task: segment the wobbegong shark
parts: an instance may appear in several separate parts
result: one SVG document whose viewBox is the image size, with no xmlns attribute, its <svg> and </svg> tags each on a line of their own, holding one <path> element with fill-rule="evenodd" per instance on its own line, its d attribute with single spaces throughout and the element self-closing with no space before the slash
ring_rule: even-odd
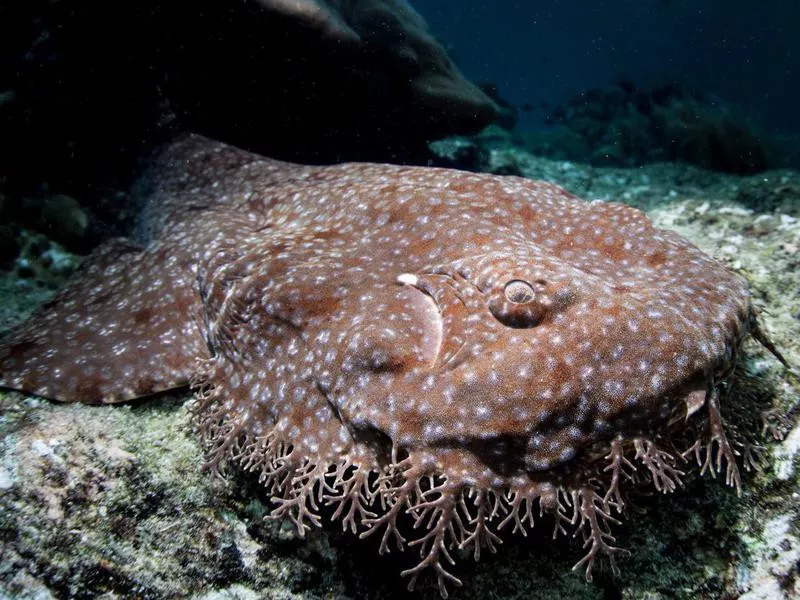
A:
<svg viewBox="0 0 800 600">
<path fill-rule="evenodd" d="M 147 199 L 135 240 L 114 239 L 95 250 L 64 290 L 0 345 L 0 385 L 59 401 L 111 404 L 191 386 L 193 423 L 207 449 L 207 464 L 214 468 L 230 462 L 258 475 L 273 502 L 273 515 L 291 520 L 300 536 L 321 524 L 322 505 L 332 505 L 334 520 L 361 536 L 379 535 L 381 554 L 394 545 L 419 551 L 419 562 L 404 572 L 412 586 L 421 571 L 435 572 L 442 595 L 460 580 L 447 569 L 457 551 L 496 550 L 502 530 L 523 532 L 551 514 L 556 532 L 571 528 L 584 536 L 586 553 L 577 565 L 589 577 L 596 557 L 621 555 L 609 528 L 624 505 L 623 487 L 633 479 L 667 493 L 681 484 L 678 458 L 668 440 L 679 430 L 704 471 L 723 471 L 729 485 L 740 486 L 739 469 L 721 414 L 720 384 L 729 378 L 744 341 L 753 336 L 781 357 L 763 335 L 746 281 L 675 233 L 655 228 L 641 211 L 619 203 L 582 201 L 552 183 L 435 168 L 358 163 L 308 167 L 265 158 L 192 134 L 174 141 L 155 159 L 142 187 Z"/>
</svg>

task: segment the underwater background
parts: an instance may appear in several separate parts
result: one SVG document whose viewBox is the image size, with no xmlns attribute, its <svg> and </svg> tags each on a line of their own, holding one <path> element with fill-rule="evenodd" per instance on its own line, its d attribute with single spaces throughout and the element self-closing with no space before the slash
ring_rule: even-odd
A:
<svg viewBox="0 0 800 600">
<path fill-rule="evenodd" d="M 800 86 L 797 69 L 800 44 L 795 30 L 800 20 L 800 7 L 795 1 L 773 0 L 757 3 L 750 2 L 666 0 L 639 2 L 622 0 L 598 2 L 549 0 L 533 3 L 510 0 L 468 4 L 423 0 L 415 3 L 435 33 L 471 80 L 495 82 L 506 98 L 516 106 L 531 105 L 530 117 L 521 119 L 522 128 L 539 128 L 545 107 L 564 103 L 593 88 L 607 88 L 622 80 L 647 89 L 671 83 L 738 105 L 744 113 L 773 133 L 787 134 L 800 132 L 800 117 L 794 107 Z"/>
<path fill-rule="evenodd" d="M 153 150 L 182 132 L 195 132 L 271 157 L 311 164 L 363 161 L 439 166 L 550 181 L 587 200 L 621 201 L 641 209 L 659 226 L 675 230 L 749 280 L 771 339 L 794 367 L 800 364 L 800 113 L 800 2 L 772 0 L 758 3 L 678 0 L 625 1 L 466 2 L 381 0 L 201 0 L 190 3 L 44 0 L 0 5 L 0 332 L 9 331 L 54 295 L 95 246 L 117 235 L 131 235 L 140 207 L 132 191 Z M 187 425 L 186 393 L 113 407 L 62 405 L 16 392 L 0 390 L 0 596 L 12 598 L 407 598 L 395 557 L 379 557 L 373 540 L 358 542 L 334 524 L 297 541 L 290 527 L 263 518 L 270 508 L 256 481 L 238 475 L 223 481 L 200 470 L 204 452 Z M 711 477 L 689 477 L 675 495 L 644 497 L 617 532 L 619 544 L 631 550 L 617 578 L 601 559 L 591 584 L 572 571 L 578 539 L 553 540 L 547 524 L 526 538 L 506 536 L 499 553 L 460 561 L 456 571 L 465 586 L 450 590 L 453 598 L 800 598 L 798 380 L 757 348 L 748 347 L 736 396 L 779 416 L 776 435 L 753 431 L 764 447 L 763 467 L 745 475 L 741 497 Z M 439 597 L 435 583 L 421 578 L 413 597 Z"/>
</svg>

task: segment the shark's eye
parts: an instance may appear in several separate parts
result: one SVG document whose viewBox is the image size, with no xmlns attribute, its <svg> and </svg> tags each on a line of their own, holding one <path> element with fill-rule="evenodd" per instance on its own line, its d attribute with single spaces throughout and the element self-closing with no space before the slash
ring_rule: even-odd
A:
<svg viewBox="0 0 800 600">
<path fill-rule="evenodd" d="M 577 293 L 568 281 L 549 281 L 543 278 L 537 278 L 531 282 L 521 279 L 508 279 L 505 283 L 492 288 L 488 295 L 488 308 L 495 318 L 504 325 L 513 328 L 530 328 L 535 327 L 555 314 L 564 310 L 576 301 Z"/>
<path fill-rule="evenodd" d="M 507 282 L 504 287 L 504 294 L 506 299 L 510 302 L 516 304 L 523 304 L 529 302 L 535 298 L 535 292 L 532 286 L 528 283 L 519 279 Z"/>
<path fill-rule="evenodd" d="M 545 288 L 537 280 L 537 289 L 530 283 L 521 279 L 510 279 L 503 286 L 492 293 L 489 302 L 489 309 L 496 319 L 508 327 L 519 328 L 526 328 L 535 327 L 543 318 L 547 310 L 546 298 L 541 295 Z"/>
</svg>

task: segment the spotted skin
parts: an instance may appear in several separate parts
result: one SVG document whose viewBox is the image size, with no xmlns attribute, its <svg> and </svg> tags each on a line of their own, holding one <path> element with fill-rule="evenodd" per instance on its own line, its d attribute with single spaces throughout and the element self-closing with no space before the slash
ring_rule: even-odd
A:
<svg viewBox="0 0 800 600">
<path fill-rule="evenodd" d="M 617 552 L 602 535 L 610 495 L 598 495 L 589 477 L 617 492 L 602 456 L 623 463 L 637 458 L 659 489 L 670 491 L 679 473 L 654 444 L 674 419 L 707 404 L 714 423 L 718 401 L 715 390 L 755 321 L 746 282 L 673 232 L 656 229 L 640 211 L 622 204 L 582 201 L 550 183 L 440 169 L 367 164 L 308 167 L 269 160 L 195 135 L 168 146 L 147 178 L 148 203 L 139 232 L 145 246 L 114 240 L 91 256 L 75 281 L 0 347 L 0 385 L 63 401 L 118 402 L 193 383 L 195 425 L 208 446 L 211 465 L 230 459 L 259 474 L 277 503 L 276 514 L 294 520 L 300 534 L 319 521 L 313 490 L 323 482 L 344 526 L 366 533 L 383 530 L 382 552 L 399 532 L 398 515 L 431 518 L 420 544 L 422 562 L 408 575 L 433 567 L 442 589 L 455 578 L 440 565 L 448 547 L 495 548 L 496 534 L 485 524 L 494 518 L 521 530 L 535 500 L 562 520 L 569 505 L 591 543 L 587 577 L 596 553 Z"/>
</svg>

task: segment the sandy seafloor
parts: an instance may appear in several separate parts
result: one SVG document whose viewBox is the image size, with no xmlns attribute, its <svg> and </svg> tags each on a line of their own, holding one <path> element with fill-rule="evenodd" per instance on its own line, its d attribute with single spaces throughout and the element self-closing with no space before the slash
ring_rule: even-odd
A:
<svg viewBox="0 0 800 600">
<path fill-rule="evenodd" d="M 379 558 L 375 539 L 360 541 L 331 524 L 299 541 L 287 525 L 264 519 L 268 504 L 253 479 L 232 472 L 225 480 L 201 471 L 202 451 L 188 427 L 184 396 L 166 396 L 117 406 L 95 407 L 59 404 L 13 392 L 0 392 L 0 596 L 12 598 L 358 598 L 406 598 L 405 583 L 397 574 L 413 560 L 412 551 Z M 606 560 L 599 560 L 592 584 L 569 568 L 582 555 L 579 539 L 550 540 L 551 524 L 546 518 L 528 538 L 506 536 L 496 555 L 485 553 L 477 564 L 465 556 L 454 570 L 465 586 L 451 589 L 451 598 L 647 598 L 800 598 L 800 430 L 791 416 L 778 423 L 785 433 L 784 441 L 766 442 L 766 469 L 745 475 L 742 496 L 710 477 L 688 477 L 684 488 L 671 495 L 643 497 L 617 530 L 617 542 L 632 552 L 620 562 L 621 576 L 612 577 Z M 586 199 L 620 200 L 643 208 L 658 225 L 674 229 L 751 280 L 766 330 L 791 363 L 800 367 L 800 172 L 776 171 L 749 177 L 724 176 L 680 165 L 655 165 L 634 169 L 602 169 L 535 158 L 512 148 L 494 148 L 486 157 L 487 168 L 556 181 Z M 799 383 L 754 342 L 749 345 L 730 402 L 747 406 L 754 396 L 773 404 L 784 414 L 798 403 Z M 50 294 L 31 280 L 7 274 L 0 280 L 0 323 L 4 329 L 19 321 Z M 422 578 L 413 597 L 438 597 L 432 578 Z M 762 440 L 760 431 L 752 431 L 753 440 Z"/>
</svg>

